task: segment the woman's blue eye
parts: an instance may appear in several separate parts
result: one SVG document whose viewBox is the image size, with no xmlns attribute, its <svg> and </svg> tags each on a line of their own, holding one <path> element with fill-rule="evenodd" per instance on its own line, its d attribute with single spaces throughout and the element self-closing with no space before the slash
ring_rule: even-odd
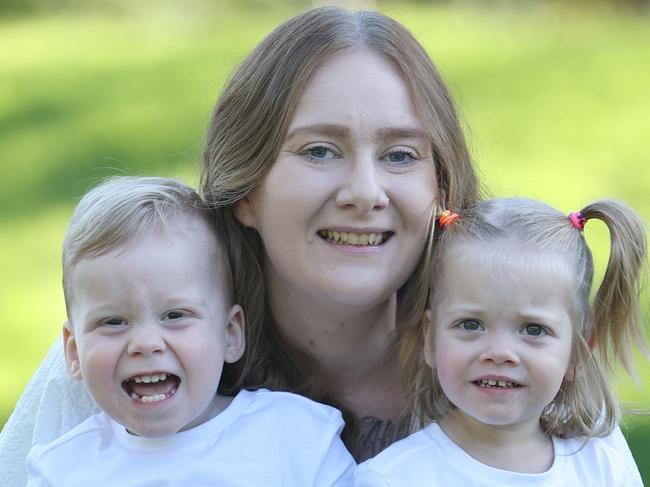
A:
<svg viewBox="0 0 650 487">
<path fill-rule="evenodd" d="M 390 152 L 387 156 L 388 161 L 391 163 L 400 165 L 411 162 L 417 159 L 415 154 L 410 151 L 401 149 L 399 150 L 395 150 Z"/>
<path fill-rule="evenodd" d="M 326 160 L 333 159 L 335 156 L 334 152 L 330 149 L 324 146 L 314 146 L 306 149 L 301 152 L 301 156 L 302 155 L 314 161 L 322 161 Z"/>
<path fill-rule="evenodd" d="M 468 331 L 481 331 L 483 328 L 483 326 L 479 321 L 471 319 L 461 321 L 458 325 L 458 326 L 461 330 Z"/>
<path fill-rule="evenodd" d="M 543 326 L 536 324 L 526 324 L 522 330 L 523 334 L 526 335 L 536 337 L 543 336 L 547 334 L 546 330 Z"/>
</svg>

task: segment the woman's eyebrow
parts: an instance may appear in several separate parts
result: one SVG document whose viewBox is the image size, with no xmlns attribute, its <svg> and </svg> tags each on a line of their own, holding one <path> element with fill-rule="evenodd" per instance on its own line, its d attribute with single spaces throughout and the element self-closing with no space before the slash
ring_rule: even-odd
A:
<svg viewBox="0 0 650 487">
<path fill-rule="evenodd" d="M 418 128 L 404 127 L 385 127 L 387 128 L 382 128 L 377 131 L 377 135 L 379 139 L 387 139 L 410 138 L 414 138 L 429 139 L 429 135 L 424 131 Z"/>
<path fill-rule="evenodd" d="M 334 137 L 347 137 L 350 133 L 350 129 L 344 126 L 333 124 L 315 124 L 313 125 L 301 126 L 291 129 L 288 134 L 286 139 L 290 139 L 301 134 L 313 134 L 326 135 Z"/>
</svg>

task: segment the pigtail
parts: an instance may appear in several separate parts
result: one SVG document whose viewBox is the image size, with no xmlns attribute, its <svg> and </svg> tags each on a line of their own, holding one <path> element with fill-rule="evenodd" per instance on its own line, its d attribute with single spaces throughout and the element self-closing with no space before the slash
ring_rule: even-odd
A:
<svg viewBox="0 0 650 487">
<path fill-rule="evenodd" d="M 587 220 L 598 219 L 607 225 L 610 235 L 610 256 L 604 276 L 593 303 L 593 326 L 590 343 L 598 353 L 603 363 L 612 372 L 616 362 L 620 362 L 631 376 L 635 377 L 631 348 L 635 345 L 648 357 L 641 318 L 640 291 L 647 253 L 646 231 L 642 221 L 630 208 L 618 202 L 609 200 L 600 200 L 589 205 L 580 212 Z"/>
</svg>

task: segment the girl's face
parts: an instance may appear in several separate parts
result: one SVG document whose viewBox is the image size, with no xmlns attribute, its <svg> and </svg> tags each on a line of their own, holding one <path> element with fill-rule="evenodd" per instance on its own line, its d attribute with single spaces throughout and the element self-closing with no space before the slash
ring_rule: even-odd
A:
<svg viewBox="0 0 650 487">
<path fill-rule="evenodd" d="M 263 240 L 267 255 L 267 279 L 270 286 L 291 296 L 307 296 L 330 303 L 366 306 L 387 299 L 404 283 L 412 272 L 425 245 L 427 224 L 436 196 L 436 180 L 431 143 L 421 122 L 415 112 L 408 88 L 394 68 L 381 57 L 365 49 L 342 52 L 326 61 L 310 79 L 298 104 L 278 157 L 262 183 L 245 199 L 237 204 L 236 213 L 241 222 L 256 229 Z"/>
<path fill-rule="evenodd" d="M 458 413 L 451 415 L 470 427 L 478 423 L 496 427 L 537 427 L 542 411 L 555 398 L 564 379 L 571 379 L 572 324 L 576 318 L 572 315 L 572 292 L 565 259 L 552 254 L 535 255 L 531 252 L 501 249 L 499 253 L 492 251 L 489 256 L 471 244 L 451 252 L 445 258 L 443 276 L 438 276 L 432 306 L 431 323 L 426 333 L 425 354 L 427 363 L 436 370 L 443 391 Z"/>
</svg>

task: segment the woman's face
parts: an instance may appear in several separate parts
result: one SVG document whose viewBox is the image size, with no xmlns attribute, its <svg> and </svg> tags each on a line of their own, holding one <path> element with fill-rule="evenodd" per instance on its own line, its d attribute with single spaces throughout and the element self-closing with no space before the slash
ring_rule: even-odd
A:
<svg viewBox="0 0 650 487">
<path fill-rule="evenodd" d="M 261 184 L 236 206 L 236 213 L 241 222 L 259 231 L 266 250 L 267 283 L 275 290 L 287 291 L 289 296 L 307 296 L 340 305 L 366 306 L 386 300 L 404 283 L 412 272 L 425 245 L 427 224 L 435 201 L 437 187 L 431 144 L 422 123 L 416 115 L 408 88 L 392 65 L 378 55 L 366 50 L 350 50 L 337 55 L 326 61 L 310 79 L 297 106 L 278 157 Z"/>
</svg>

